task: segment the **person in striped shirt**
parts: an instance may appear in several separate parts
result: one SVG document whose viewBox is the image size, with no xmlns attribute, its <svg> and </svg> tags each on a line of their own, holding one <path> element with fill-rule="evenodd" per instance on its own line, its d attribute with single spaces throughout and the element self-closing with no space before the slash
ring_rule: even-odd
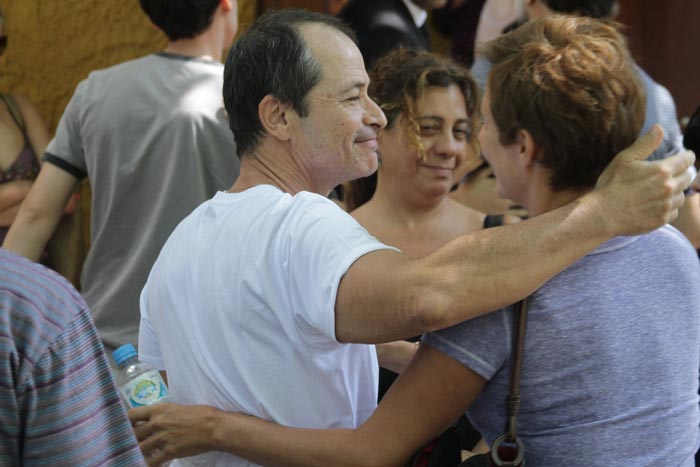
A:
<svg viewBox="0 0 700 467">
<path fill-rule="evenodd" d="M 95 466 L 140 466 L 145 464 L 113 380 L 110 368 L 87 305 L 76 289 L 54 271 L 0 248 L 0 466 L 18 465 Z"/>
</svg>

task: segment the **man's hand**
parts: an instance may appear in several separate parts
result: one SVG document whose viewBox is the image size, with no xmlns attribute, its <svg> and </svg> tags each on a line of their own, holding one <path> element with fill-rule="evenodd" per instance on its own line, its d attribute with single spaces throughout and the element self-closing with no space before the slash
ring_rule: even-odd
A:
<svg viewBox="0 0 700 467">
<path fill-rule="evenodd" d="M 202 405 L 193 406 L 165 403 L 144 407 L 130 409 L 128 413 L 131 422 L 142 452 L 149 466 L 157 466 L 169 460 L 205 453 L 217 449 L 212 443 L 216 426 L 216 416 L 220 411 L 214 408 Z"/>
<path fill-rule="evenodd" d="M 597 198 L 609 231 L 613 235 L 637 235 L 657 228 L 674 220 L 678 214 L 678 209 L 683 203 L 684 197 L 683 191 L 691 184 L 691 178 L 687 171 L 688 167 L 694 163 L 694 154 L 690 150 L 662 160 L 650 162 L 644 160 L 658 147 L 663 137 L 663 133 L 660 126 L 656 125 L 647 134 L 641 137 L 631 146 L 617 155 L 600 177 L 595 189 L 591 194 Z"/>
</svg>

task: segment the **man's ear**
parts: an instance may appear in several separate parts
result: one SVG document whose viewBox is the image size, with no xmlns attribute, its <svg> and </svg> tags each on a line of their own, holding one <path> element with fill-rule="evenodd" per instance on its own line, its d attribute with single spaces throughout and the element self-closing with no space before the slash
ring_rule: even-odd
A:
<svg viewBox="0 0 700 467">
<path fill-rule="evenodd" d="M 292 111 L 288 105 L 284 104 L 274 97 L 268 94 L 261 101 L 258 106 L 258 117 L 265 132 L 281 140 L 286 141 L 290 138 L 289 118 Z"/>
<path fill-rule="evenodd" d="M 516 145 L 518 159 L 522 167 L 531 168 L 538 160 L 539 150 L 539 146 L 528 131 L 524 129 L 521 129 L 517 131 L 515 143 Z"/>
</svg>

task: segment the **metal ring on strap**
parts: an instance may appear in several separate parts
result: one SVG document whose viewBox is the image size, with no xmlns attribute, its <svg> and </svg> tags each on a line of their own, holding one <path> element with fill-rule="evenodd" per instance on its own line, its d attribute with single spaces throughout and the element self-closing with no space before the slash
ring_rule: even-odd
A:
<svg viewBox="0 0 700 467">
<path fill-rule="evenodd" d="M 505 460 L 501 459 L 498 451 L 502 444 L 507 441 L 507 434 L 503 434 L 494 441 L 491 447 L 491 459 L 496 467 L 519 467 L 524 465 L 524 446 L 520 438 L 516 438 L 514 442 L 508 441 L 510 443 L 515 445 L 516 452 L 515 459 L 511 460 Z"/>
</svg>

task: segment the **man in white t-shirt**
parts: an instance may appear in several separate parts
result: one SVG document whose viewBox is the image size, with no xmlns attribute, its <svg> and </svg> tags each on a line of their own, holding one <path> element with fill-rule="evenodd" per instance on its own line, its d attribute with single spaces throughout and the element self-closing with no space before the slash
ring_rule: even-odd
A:
<svg viewBox="0 0 700 467">
<path fill-rule="evenodd" d="M 646 137 L 634 148 L 621 154 L 599 181 L 598 188 L 575 203 L 512 226 L 477 232 L 457 239 L 418 261 L 378 242 L 325 196 L 337 184 L 372 173 L 377 167 L 377 133 L 387 124 L 383 113 L 368 96 L 368 78 L 361 55 L 348 30 L 332 16 L 283 9 L 260 18 L 233 46 L 225 65 L 224 98 L 241 158 L 241 174 L 231 189 L 202 204 L 176 228 L 157 259 L 141 297 L 140 357 L 166 371 L 174 402 L 211 405 L 298 427 L 356 427 L 374 410 L 377 370 L 373 346 L 451 325 L 517 301 L 612 236 L 635 234 L 660 226 L 674 216 L 690 177 L 684 172 L 693 159 L 692 153 L 656 162 L 639 162 L 659 144 L 660 131 Z M 132 421 L 146 421 L 134 429 L 153 462 L 205 451 L 225 451 L 227 442 L 216 435 L 227 419 L 210 418 L 209 408 L 169 404 L 132 411 Z M 210 452 L 200 461 L 210 465 L 250 465 L 245 460 L 220 452 Z"/>
</svg>

